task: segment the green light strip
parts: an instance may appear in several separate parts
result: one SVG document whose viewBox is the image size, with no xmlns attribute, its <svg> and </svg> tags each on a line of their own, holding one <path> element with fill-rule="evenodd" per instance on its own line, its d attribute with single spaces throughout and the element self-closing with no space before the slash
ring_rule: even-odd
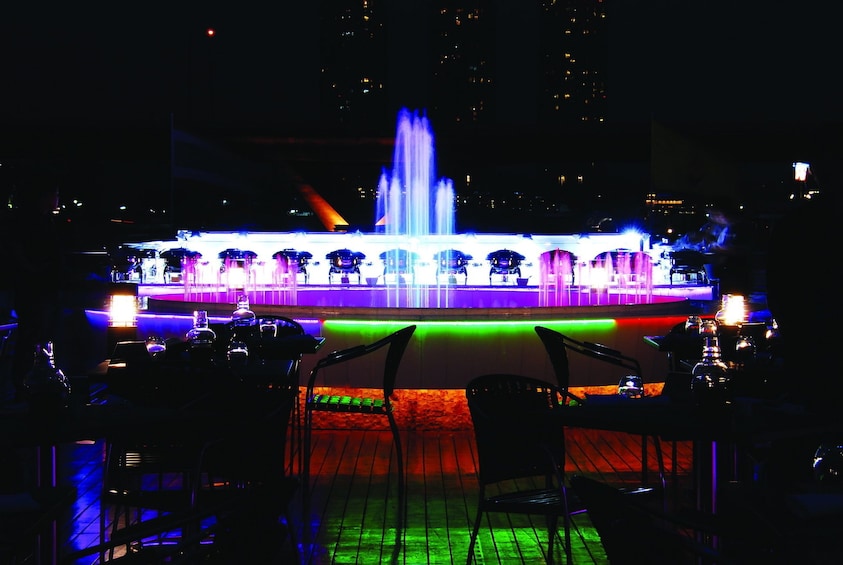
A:
<svg viewBox="0 0 843 565">
<path fill-rule="evenodd" d="M 602 319 L 554 320 L 422 320 L 350 320 L 346 319 L 340 320 L 332 319 L 323 321 L 323 326 L 381 326 L 385 325 L 402 326 L 412 325 L 437 327 L 448 326 L 491 326 L 495 327 L 506 326 L 533 326 L 537 325 L 552 326 L 586 325 L 601 326 L 610 326 L 616 324 L 616 320 L 612 318 Z"/>
<path fill-rule="evenodd" d="M 573 326 L 578 329 L 601 334 L 612 331 L 618 326 L 615 319 L 594 319 L 592 320 L 581 320 L 483 321 L 433 321 L 387 320 L 382 321 L 368 320 L 325 320 L 323 328 L 326 333 L 337 335 L 370 335 L 365 339 L 373 339 L 372 332 L 390 332 L 414 324 L 418 326 L 416 333 L 422 340 L 426 336 L 442 339 L 458 339 L 482 337 L 493 337 L 503 335 L 522 336 L 528 333 L 532 334 L 534 326 L 541 325 L 565 332 L 573 331 Z"/>
</svg>

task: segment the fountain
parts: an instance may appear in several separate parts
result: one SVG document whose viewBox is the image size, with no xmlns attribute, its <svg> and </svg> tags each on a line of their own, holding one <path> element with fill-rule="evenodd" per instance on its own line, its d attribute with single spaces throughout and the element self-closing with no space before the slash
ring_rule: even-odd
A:
<svg viewBox="0 0 843 565">
<path fill-rule="evenodd" d="M 386 234 L 402 236 L 417 240 L 430 235 L 450 235 L 454 233 L 454 195 L 453 182 L 446 178 L 435 180 L 436 172 L 435 151 L 431 127 L 427 117 L 402 109 L 399 115 L 395 144 L 392 175 L 383 170 L 378 185 L 376 226 L 383 227 Z"/>
<path fill-rule="evenodd" d="M 684 299 L 671 283 L 658 288 L 659 277 L 666 282 L 668 269 L 665 249 L 651 243 L 646 233 L 593 233 L 561 235 L 456 233 L 455 226 L 455 194 L 452 180 L 437 177 L 433 131 L 426 116 L 403 108 L 398 115 L 392 169 L 382 171 L 378 182 L 374 233 L 240 233 L 180 231 L 175 240 L 124 245 L 144 251 L 142 263 L 150 267 L 139 277 L 143 282 L 162 283 L 166 268 L 158 264 L 160 257 L 181 249 L 184 254 L 182 292 L 169 297 L 191 303 L 206 302 L 232 303 L 233 297 L 245 291 L 252 304 L 289 307 L 431 309 L 478 309 L 539 308 L 644 305 Z M 450 264 L 457 253 L 458 264 Z"/>
<path fill-rule="evenodd" d="M 455 228 L 453 182 L 436 178 L 433 136 L 427 117 L 403 109 L 399 116 L 392 169 L 380 173 L 374 232 L 200 232 L 181 229 L 172 240 L 124 244 L 154 252 L 143 255 L 139 292 L 150 313 L 140 315 L 139 333 L 182 336 L 194 310 L 205 310 L 219 319 L 229 318 L 238 297 L 244 293 L 255 311 L 295 317 L 313 334 L 325 336 L 332 350 L 371 341 L 410 322 L 420 325 L 408 358 L 407 388 L 458 389 L 469 375 L 505 370 L 541 374 L 548 369 L 546 356 L 531 326 L 546 325 L 588 341 L 607 343 L 639 358 L 646 369 L 663 362 L 662 355 L 643 346 L 640 335 L 661 333 L 693 312 L 692 300 L 711 301 L 711 286 L 669 283 L 669 246 L 650 241 L 649 235 L 635 232 L 558 234 L 459 233 Z M 183 250 L 182 276 L 165 278 L 164 258 L 172 250 Z M 617 385 L 617 377 L 602 379 L 599 372 L 584 371 L 576 384 Z M 314 361 L 306 355 L 301 368 L 306 372 Z M 168 329 L 161 326 L 162 314 L 169 316 Z"/>
</svg>

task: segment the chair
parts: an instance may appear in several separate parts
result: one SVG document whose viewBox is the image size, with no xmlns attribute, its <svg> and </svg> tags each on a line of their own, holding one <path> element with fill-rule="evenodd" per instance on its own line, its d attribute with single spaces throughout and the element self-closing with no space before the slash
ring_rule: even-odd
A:
<svg viewBox="0 0 843 565">
<path fill-rule="evenodd" d="M 234 338 L 245 346 L 249 356 L 262 360 L 278 367 L 277 361 L 289 361 L 289 366 L 263 372 L 265 379 L 262 385 L 272 388 L 289 389 L 294 395 L 298 395 L 300 383 L 300 368 L 302 355 L 298 349 L 299 340 L 311 340 L 300 323 L 286 316 L 258 314 L 247 326 L 238 326 L 234 321 L 210 325 L 217 337 L 215 344 L 217 357 L 224 358 Z M 302 427 L 300 403 L 296 400 L 293 404 L 290 423 L 289 466 L 291 472 L 298 452 L 298 471 L 302 466 Z M 258 376 L 256 372 L 252 371 L 252 381 Z"/>
<path fill-rule="evenodd" d="M 293 395 L 273 390 L 269 396 L 284 397 L 282 402 L 272 407 L 253 401 L 249 402 L 249 414 L 240 411 L 238 419 L 214 411 L 216 417 L 231 423 L 230 432 L 213 439 L 205 438 L 196 441 L 158 436 L 138 435 L 136 439 L 123 438 L 109 440 L 103 481 L 100 543 L 79 553 L 76 557 L 99 552 L 101 562 L 130 554 L 144 562 L 162 562 L 177 555 L 182 559 L 227 555 L 260 562 L 281 552 L 283 543 L 288 540 L 292 554 L 298 552 L 289 505 L 298 488 L 298 480 L 284 473 L 284 438 Z M 278 520 L 286 518 L 286 527 Z M 268 544 L 269 539 L 280 545 Z"/>
<path fill-rule="evenodd" d="M 236 507 L 219 518 L 220 526 L 213 542 L 220 547 L 219 551 L 236 556 L 245 562 L 266 562 L 282 551 L 284 542 L 289 541 L 289 549 L 298 562 L 298 548 L 293 519 L 289 506 L 300 485 L 299 479 L 285 459 L 285 452 L 289 426 L 298 401 L 298 381 L 290 381 L 285 385 L 267 384 L 266 376 L 275 365 L 282 374 L 287 369 L 284 361 L 264 358 L 262 367 L 268 367 L 267 372 L 251 370 L 243 381 L 228 388 L 215 398 L 218 404 L 211 403 L 198 407 L 207 413 L 225 414 L 229 423 L 225 432 L 205 447 L 201 463 L 201 480 L 197 493 L 199 505 L 214 506 L 227 502 L 236 502 Z M 282 516 L 286 521 L 285 527 L 278 521 Z M 272 540 L 280 545 L 273 546 Z"/>
<path fill-rule="evenodd" d="M 214 343 L 215 353 L 219 358 L 224 358 L 231 343 L 235 339 L 245 345 L 249 356 L 266 360 L 274 360 L 285 359 L 293 361 L 288 374 L 281 376 L 282 384 L 286 384 L 291 379 L 297 382 L 301 355 L 293 352 L 288 346 L 296 336 L 306 336 L 305 331 L 302 325 L 291 318 L 279 315 L 258 315 L 242 324 L 234 321 L 209 325 L 216 335 Z"/>
<path fill-rule="evenodd" d="M 590 358 L 617 366 L 638 376 L 642 376 L 641 367 L 637 360 L 603 344 L 579 341 L 544 326 L 535 326 L 535 331 L 541 340 L 548 355 L 559 386 L 563 390 L 567 392 L 570 381 L 570 370 L 568 352 L 570 350 Z M 657 436 L 652 436 L 659 472 L 660 483 L 664 492 L 666 485 L 663 458 L 660 441 Z M 642 437 L 642 480 L 644 484 L 648 484 L 647 437 Z M 578 399 L 586 403 L 588 399 Z"/>
<path fill-rule="evenodd" d="M 690 276 L 694 276 L 697 283 L 704 285 L 708 285 L 708 277 L 704 265 L 710 261 L 702 252 L 691 249 L 682 249 L 671 252 L 671 265 L 669 275 L 670 285 L 673 285 L 673 280 L 674 274 L 682 275 L 687 280 Z"/>
<path fill-rule="evenodd" d="M 487 374 L 472 379 L 466 387 L 466 396 L 473 425 L 478 457 L 477 477 L 479 486 L 477 510 L 472 528 L 466 564 L 471 563 L 482 517 L 489 512 L 546 516 L 548 528 L 547 562 L 552 564 L 559 517 L 563 520 L 565 553 L 568 563 L 572 560 L 570 530 L 571 515 L 580 510 L 569 496 L 565 478 L 565 432 L 561 414 L 569 397 L 557 385 L 534 378 L 511 374 Z"/>
<path fill-rule="evenodd" d="M 159 558 L 163 548 L 178 546 L 191 535 L 188 531 L 191 525 L 188 521 L 172 524 L 164 517 L 178 515 L 189 515 L 195 507 L 204 441 L 177 434 L 162 427 L 158 429 L 146 429 L 141 433 L 106 438 L 106 452 L 100 503 L 100 561 L 112 560 L 123 545 L 122 553 L 153 553 Z"/>
<path fill-rule="evenodd" d="M 310 509 L 310 491 L 309 487 L 310 469 L 311 439 L 314 412 L 340 412 L 364 416 L 387 417 L 392 434 L 397 458 L 398 502 L 396 541 L 396 552 L 399 547 L 406 513 L 404 464 L 400 434 L 394 417 L 391 399 L 394 391 L 398 370 L 405 351 L 416 329 L 416 325 L 409 325 L 371 344 L 359 345 L 330 353 L 318 360 L 311 372 L 308 381 L 305 400 L 303 494 L 306 525 Z M 371 355 L 386 347 L 383 367 L 382 390 L 382 398 L 355 397 L 327 392 L 316 393 L 314 389 L 317 385 L 317 378 L 329 368 L 337 365 L 351 362 L 350 370 L 362 370 L 368 365 L 364 362 L 354 363 L 355 360 Z"/>
</svg>

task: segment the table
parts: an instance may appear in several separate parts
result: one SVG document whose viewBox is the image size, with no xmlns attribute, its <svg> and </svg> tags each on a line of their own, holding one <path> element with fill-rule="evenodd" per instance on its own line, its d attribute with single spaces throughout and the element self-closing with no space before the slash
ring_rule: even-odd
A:
<svg viewBox="0 0 843 565">
<path fill-rule="evenodd" d="M 87 390 L 71 392 L 69 406 L 50 412 L 34 412 L 27 402 L 0 405 L 0 450 L 32 449 L 36 463 L 31 483 L 37 487 L 59 487 L 59 445 L 81 441 L 111 438 L 141 437 L 155 430 L 197 438 L 216 438 L 231 435 L 233 426 L 240 430 L 249 425 L 259 425 L 266 410 L 278 410 L 278 392 L 289 393 L 289 411 L 298 404 L 298 360 L 302 354 L 317 353 L 326 339 L 307 335 L 297 335 L 271 340 L 271 359 L 254 358 L 243 364 L 229 364 L 213 357 L 192 358 L 184 343 L 174 343 L 168 346 L 168 355 L 159 358 L 150 356 L 143 341 L 124 342 L 116 357 L 104 360 L 89 374 L 89 379 L 106 384 L 104 397 L 90 398 Z M 53 525 L 54 535 L 45 540 L 41 555 L 56 555 L 58 538 Z M 260 403 L 261 390 L 272 390 L 275 398 Z M 292 455 L 296 446 L 291 440 L 289 469 L 292 469 Z"/>
<path fill-rule="evenodd" d="M 693 467 L 697 492 L 698 509 L 717 513 L 718 482 L 725 478 L 732 480 L 741 478 L 732 461 L 722 461 L 723 446 L 739 448 L 777 440 L 817 435 L 839 429 L 839 424 L 821 416 L 810 413 L 798 406 L 764 399 L 742 398 L 733 399 L 731 403 L 715 407 L 701 407 L 689 401 L 673 401 L 664 395 L 637 399 L 627 399 L 620 397 L 615 402 L 567 407 L 562 417 L 566 426 L 624 432 L 645 436 L 654 435 L 668 441 L 691 441 L 695 444 Z"/>
<path fill-rule="evenodd" d="M 225 382 L 232 376 L 266 386 L 293 386 L 297 394 L 300 382 L 299 361 L 302 355 L 318 353 L 327 339 L 307 334 L 291 335 L 268 339 L 255 332 L 253 327 L 252 335 L 248 342 L 250 352 L 258 352 L 259 356 L 251 355 L 247 362 L 229 363 L 225 357 L 227 344 L 220 344 L 206 354 L 211 358 L 193 364 L 188 344 L 183 341 L 167 347 L 167 357 L 163 363 L 156 363 L 157 359 L 151 359 L 143 341 L 121 342 L 115 350 L 115 356 L 100 363 L 89 376 L 91 380 L 105 383 L 108 390 L 122 396 L 131 395 L 135 401 L 177 407 L 188 403 L 195 397 L 196 391 L 207 387 L 210 382 Z M 299 447 L 302 443 L 299 401 L 295 401 L 291 418 L 289 471 L 293 471 L 293 460 L 298 462 L 296 472 L 300 474 L 303 463 Z"/>
<path fill-rule="evenodd" d="M 32 491 L 67 489 L 69 477 L 62 470 L 62 445 L 85 440 L 105 439 L 109 447 L 118 443 L 141 444 L 162 439 L 172 443 L 185 439 L 185 445 L 210 446 L 240 455 L 228 458 L 243 473 L 269 465 L 274 469 L 288 469 L 283 440 L 289 432 L 287 424 L 298 394 L 298 387 L 280 388 L 265 388 L 253 385 L 254 381 L 231 378 L 228 382 L 211 382 L 207 388 L 196 390 L 196 396 L 182 406 L 164 402 L 155 406 L 145 395 L 140 403 L 113 395 L 100 404 L 85 402 L 84 398 L 74 399 L 68 407 L 48 413 L 33 411 L 24 403 L 4 407 L 0 412 L 0 447 L 7 455 L 20 448 L 25 461 L 33 454 L 35 466 L 31 469 L 35 475 L 21 486 L 29 490 L 31 484 L 40 487 Z M 56 513 L 45 534 L 40 536 L 39 553 L 46 561 L 55 563 L 65 539 L 56 520 L 60 514 Z M 263 371 L 248 371 L 249 376 L 265 376 Z M 282 362 L 272 364 L 286 370 L 290 362 Z M 284 482 L 286 472 L 272 474 Z M 196 462 L 202 459 L 202 450 L 198 448 Z M 273 441 L 262 441 L 264 437 L 272 437 Z M 243 377 L 247 372 L 239 371 L 237 375 Z"/>
</svg>

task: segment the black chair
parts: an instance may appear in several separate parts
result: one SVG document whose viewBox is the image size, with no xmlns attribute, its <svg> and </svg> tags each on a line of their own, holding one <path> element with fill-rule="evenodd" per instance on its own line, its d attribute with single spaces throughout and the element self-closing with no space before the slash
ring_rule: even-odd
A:
<svg viewBox="0 0 843 565">
<path fill-rule="evenodd" d="M 233 321 L 210 325 L 217 337 L 215 344 L 217 358 L 224 358 L 233 341 L 243 344 L 249 357 L 259 359 L 265 364 L 270 363 L 266 370 L 256 371 L 253 363 L 249 367 L 249 373 L 252 384 L 289 391 L 295 395 L 298 394 L 300 382 L 300 368 L 302 356 L 298 340 L 310 341 L 312 337 L 307 335 L 302 325 L 294 319 L 280 315 L 258 314 L 248 325 L 238 325 Z M 293 404 L 290 421 L 289 470 L 293 470 L 292 466 L 298 452 L 298 469 L 301 470 L 302 460 L 302 427 L 300 405 L 297 399 Z M 284 366 L 275 361 L 287 361 L 288 365 Z M 254 382 L 260 377 L 264 382 Z"/>
<path fill-rule="evenodd" d="M 407 347 L 416 329 L 416 325 L 409 325 L 373 343 L 360 345 L 330 353 L 318 360 L 309 377 L 305 398 L 303 493 L 305 524 L 309 524 L 310 502 L 310 490 L 309 486 L 311 446 L 314 412 L 341 412 L 345 414 L 356 414 L 362 417 L 386 417 L 392 432 L 397 461 L 398 503 L 395 552 L 393 556 L 397 556 L 403 531 L 406 510 L 404 464 L 400 434 L 394 417 L 392 399 L 399 367 Z M 353 397 L 342 394 L 342 390 L 315 392 L 315 387 L 320 386 L 319 378 L 331 367 L 346 363 L 355 363 L 350 368 L 364 371 L 371 366 L 372 358 L 356 363 L 355 361 L 385 349 L 382 382 L 382 397 Z"/>
<path fill-rule="evenodd" d="M 642 372 L 639 362 L 634 358 L 624 355 L 619 351 L 602 344 L 581 341 L 574 339 L 559 332 L 543 326 L 535 326 L 535 331 L 541 340 L 548 355 L 559 386 L 563 390 L 567 391 L 570 381 L 570 370 L 568 354 L 569 350 L 593 359 L 616 366 L 624 370 L 623 376 L 630 373 L 642 377 Z M 652 436 L 659 472 L 659 478 L 663 493 L 666 489 L 664 464 L 660 441 L 657 436 Z M 648 464 L 647 449 L 648 441 L 647 437 L 642 437 L 642 482 L 648 485 Z M 578 400 L 588 403 L 588 398 Z"/>
<path fill-rule="evenodd" d="M 473 424 L 478 458 L 477 478 L 479 486 L 477 512 L 473 523 L 466 563 L 471 563 L 482 517 L 488 513 L 543 515 L 547 518 L 548 532 L 547 562 L 552 563 L 559 518 L 563 521 L 565 555 L 569 564 L 572 560 L 570 525 L 572 514 L 582 510 L 569 495 L 565 473 L 566 447 L 562 412 L 568 398 L 564 391 L 552 383 L 524 376 L 509 374 L 490 374 L 473 378 L 466 387 L 466 397 Z"/>
<path fill-rule="evenodd" d="M 698 284 L 707 285 L 709 281 L 704 265 L 711 260 L 707 259 L 705 254 L 699 251 L 691 249 L 674 250 L 671 254 L 671 265 L 669 273 L 670 284 L 673 285 L 673 279 L 675 274 L 680 275 L 687 281 L 692 275 Z"/>
<path fill-rule="evenodd" d="M 190 528 L 197 525 L 185 521 L 176 525 L 164 520 L 166 516 L 191 514 L 195 507 L 205 439 L 177 433 L 163 424 L 151 429 L 147 426 L 133 434 L 119 434 L 106 437 L 106 451 L 100 505 L 100 561 L 113 560 L 117 553 L 144 553 L 149 559 L 161 557 L 162 548 L 182 545 L 191 535 Z"/>
<path fill-rule="evenodd" d="M 264 359 L 260 372 L 254 369 L 240 374 L 242 380 L 223 390 L 209 402 L 200 405 L 196 408 L 210 414 L 224 414 L 227 422 L 226 429 L 205 447 L 202 456 L 200 481 L 196 495 L 200 507 L 215 507 L 223 503 L 236 504 L 234 508 L 219 517 L 220 526 L 214 537 L 219 552 L 234 556 L 245 562 L 268 562 L 281 554 L 298 559 L 298 547 L 290 504 L 299 489 L 300 481 L 286 460 L 285 454 L 289 428 L 298 398 L 298 381 L 288 381 L 287 385 L 280 385 L 266 377 L 273 372 L 284 374 L 288 367 L 284 360 Z"/>
</svg>

